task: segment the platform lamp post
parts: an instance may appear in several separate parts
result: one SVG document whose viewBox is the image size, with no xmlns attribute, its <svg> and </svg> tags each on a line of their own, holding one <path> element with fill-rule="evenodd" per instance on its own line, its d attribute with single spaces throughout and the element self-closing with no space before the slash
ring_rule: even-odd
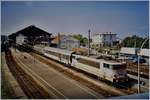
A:
<svg viewBox="0 0 150 100">
<path fill-rule="evenodd" d="M 60 48 L 60 33 L 58 31 L 58 46 L 56 47 Z"/>
<path fill-rule="evenodd" d="M 141 51 L 144 45 L 149 38 L 146 38 L 142 44 L 137 54 L 138 54 L 138 93 L 140 93 L 140 71 L 139 64 L 140 60 L 139 62 L 140 59 Z"/>
</svg>

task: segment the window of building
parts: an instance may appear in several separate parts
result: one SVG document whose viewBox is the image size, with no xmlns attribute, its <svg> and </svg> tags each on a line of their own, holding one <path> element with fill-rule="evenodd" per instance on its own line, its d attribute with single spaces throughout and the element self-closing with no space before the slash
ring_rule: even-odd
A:
<svg viewBox="0 0 150 100">
<path fill-rule="evenodd" d="M 112 35 L 110 35 L 110 40 L 112 40 Z"/>
</svg>

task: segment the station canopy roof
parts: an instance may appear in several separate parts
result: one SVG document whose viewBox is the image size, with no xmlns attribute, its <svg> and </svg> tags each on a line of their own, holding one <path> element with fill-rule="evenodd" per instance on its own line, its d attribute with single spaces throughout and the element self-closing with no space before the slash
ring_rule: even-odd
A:
<svg viewBox="0 0 150 100">
<path fill-rule="evenodd" d="M 28 37 L 29 36 L 34 36 L 32 37 L 41 36 L 51 36 L 52 34 L 45 31 L 33 25 L 32 25 L 30 26 L 29 26 L 16 32 L 11 34 L 12 35 L 9 35 L 10 38 L 14 38 L 20 34 L 21 34 Z"/>
</svg>

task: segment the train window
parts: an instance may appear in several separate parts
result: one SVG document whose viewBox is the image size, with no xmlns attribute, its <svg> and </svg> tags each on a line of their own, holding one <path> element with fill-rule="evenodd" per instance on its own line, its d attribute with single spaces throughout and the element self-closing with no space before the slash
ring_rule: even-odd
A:
<svg viewBox="0 0 150 100">
<path fill-rule="evenodd" d="M 104 65 L 103 63 L 104 68 L 109 68 L 109 64 L 104 63 Z"/>
<path fill-rule="evenodd" d="M 78 58 L 77 59 L 79 63 L 80 61 L 80 63 L 88 65 L 93 67 L 100 68 L 99 63 L 97 62 L 91 61 L 86 59 Z"/>
<path fill-rule="evenodd" d="M 126 68 L 126 64 L 121 64 L 117 65 L 112 65 L 113 69 L 115 69 Z"/>
<path fill-rule="evenodd" d="M 75 57 L 76 56 L 72 55 L 72 58 L 75 59 Z"/>
<path fill-rule="evenodd" d="M 66 55 L 61 54 L 61 57 L 65 59 L 69 59 L 69 57 L 70 56 Z"/>
<path fill-rule="evenodd" d="M 59 56 L 59 54 L 54 52 L 48 51 L 45 52 L 47 53 L 55 56 Z"/>
</svg>

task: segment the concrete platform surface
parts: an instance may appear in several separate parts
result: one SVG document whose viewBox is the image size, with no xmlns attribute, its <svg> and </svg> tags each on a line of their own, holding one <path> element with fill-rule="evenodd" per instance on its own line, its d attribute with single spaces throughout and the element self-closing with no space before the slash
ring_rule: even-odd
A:
<svg viewBox="0 0 150 100">
<path fill-rule="evenodd" d="M 10 71 L 6 63 L 5 54 L 3 51 L 1 54 L 1 59 L 2 63 L 1 61 L 2 67 L 2 71 L 4 71 L 4 76 L 9 85 L 10 89 L 11 88 L 14 93 L 14 98 L 25 99 L 27 99 L 27 97 L 23 91 L 15 78 Z"/>
</svg>

